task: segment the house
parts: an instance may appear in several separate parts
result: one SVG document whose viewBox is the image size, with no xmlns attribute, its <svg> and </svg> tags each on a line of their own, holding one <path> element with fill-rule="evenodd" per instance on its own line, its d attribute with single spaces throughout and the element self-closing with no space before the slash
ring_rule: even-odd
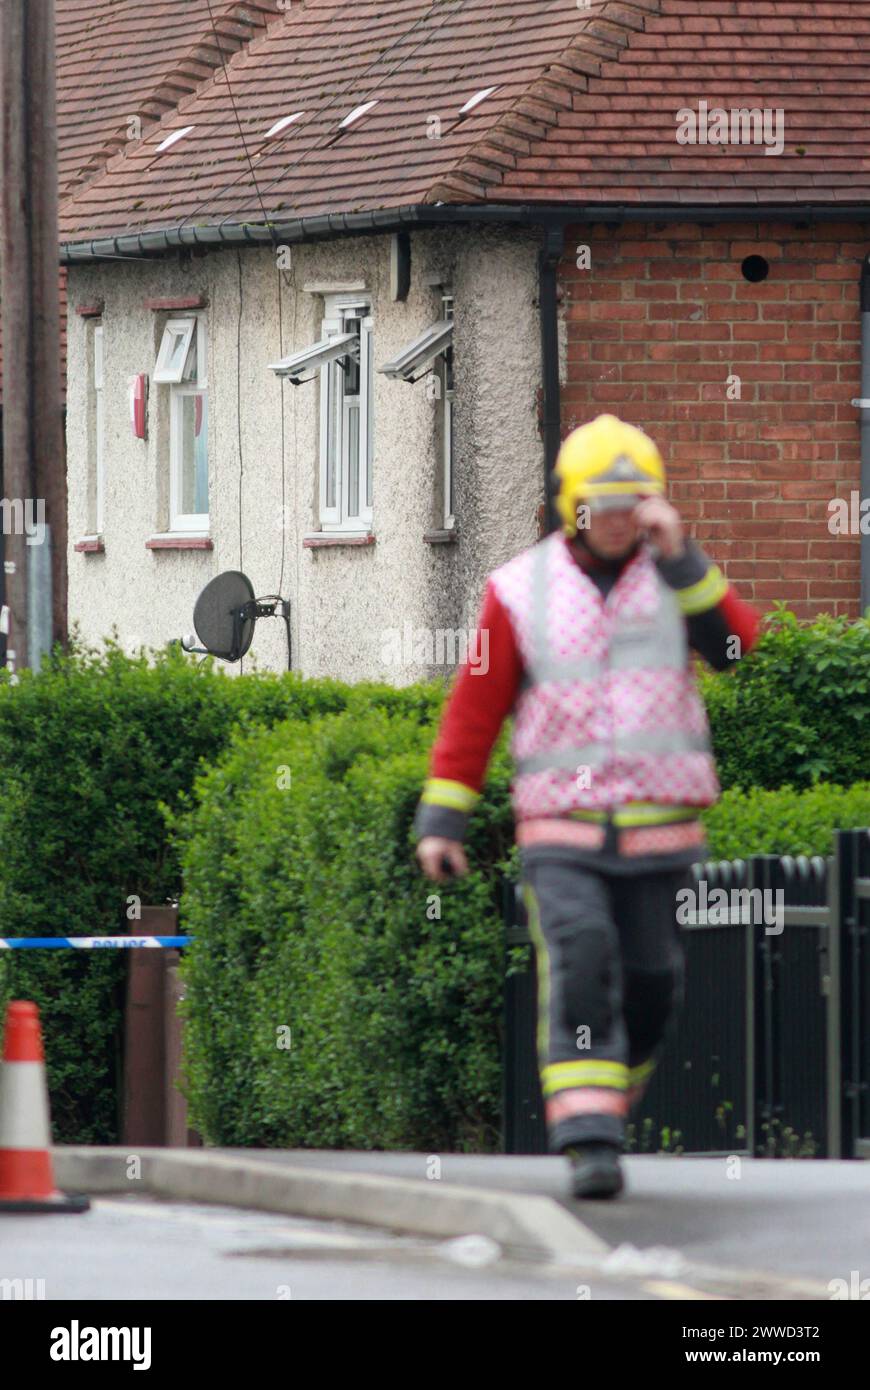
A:
<svg viewBox="0 0 870 1390">
<path fill-rule="evenodd" d="M 293 664 L 307 674 L 404 681 L 449 670 L 470 642 L 485 573 L 541 535 L 549 517 L 545 483 L 562 434 L 605 409 L 644 427 L 661 443 L 675 500 L 697 538 L 762 608 L 782 599 L 802 617 L 824 611 L 856 615 L 870 600 L 870 538 L 860 534 L 858 498 L 870 494 L 870 411 L 862 461 L 862 400 L 870 396 L 870 360 L 862 361 L 862 313 L 870 314 L 867 224 L 870 196 L 862 41 L 870 36 L 870 0 L 843 5 L 745 0 L 404 0 L 401 6 L 312 0 L 289 5 L 138 139 L 127 140 L 63 203 L 61 258 L 69 277 L 70 616 L 92 640 L 117 625 L 126 641 L 159 645 L 188 631 L 196 594 L 220 570 L 244 570 L 258 593 L 291 601 Z M 288 661 L 282 625 L 261 623 L 251 657 L 277 670 Z M 838 503 L 851 508 L 849 525 L 835 525 Z"/>
<path fill-rule="evenodd" d="M 209 75 L 280 12 L 279 0 L 212 0 L 210 6 L 191 5 L 185 0 L 157 0 L 148 7 L 148 23 L 143 23 L 142 6 L 132 0 L 55 0 L 56 54 L 56 115 L 58 146 L 58 191 L 61 202 L 82 188 L 128 140 L 142 138 L 186 94 L 193 92 Z M 66 272 L 60 271 L 62 393 L 66 383 Z M 2 445 L 3 369 L 0 341 L 0 449 Z"/>
<path fill-rule="evenodd" d="M 62 200 L 100 172 L 109 156 L 150 128 L 186 94 L 192 92 L 215 69 L 281 10 L 277 0 L 249 0 L 242 4 L 225 0 L 212 4 L 212 15 L 180 0 L 157 0 L 148 7 L 152 22 L 143 26 L 141 7 L 133 0 L 55 0 L 59 195 Z M 66 275 L 61 271 L 61 297 L 64 310 Z M 2 412 L 2 348 L 0 344 L 0 408 Z"/>
</svg>

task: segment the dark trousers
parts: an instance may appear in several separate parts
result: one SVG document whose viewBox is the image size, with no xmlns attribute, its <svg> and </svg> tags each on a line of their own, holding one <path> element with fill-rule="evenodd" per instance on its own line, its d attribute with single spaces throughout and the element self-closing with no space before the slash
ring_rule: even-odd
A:
<svg viewBox="0 0 870 1390">
<path fill-rule="evenodd" d="M 622 1145 L 628 1111 L 639 1100 L 658 1061 L 668 1028 L 683 998 L 684 956 L 676 915 L 676 893 L 688 883 L 687 869 L 644 873 L 634 876 L 614 875 L 565 858 L 538 853 L 523 859 L 523 889 L 538 968 L 538 1051 L 550 1149 L 555 1152 L 578 1141 L 603 1140 Z"/>
</svg>

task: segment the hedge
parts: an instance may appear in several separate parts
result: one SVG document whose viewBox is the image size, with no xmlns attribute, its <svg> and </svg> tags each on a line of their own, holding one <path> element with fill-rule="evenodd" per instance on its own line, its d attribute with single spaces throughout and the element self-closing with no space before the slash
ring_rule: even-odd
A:
<svg viewBox="0 0 870 1390">
<path fill-rule="evenodd" d="M 852 622 L 842 617 L 823 616 L 810 623 L 800 623 L 793 614 L 779 607 L 767 620 L 764 635 L 755 649 L 724 676 L 705 673 L 701 683 L 710 721 L 721 786 L 804 787 L 823 781 L 846 785 L 870 778 L 870 623 L 865 619 Z"/>
<path fill-rule="evenodd" d="M 427 757 L 430 732 L 396 714 L 375 710 L 364 717 L 353 712 L 234 739 L 232 749 L 198 784 L 195 807 L 174 822 L 184 869 L 183 925 L 197 938 L 185 956 L 187 1047 L 192 1122 L 214 1143 L 376 1147 L 492 1148 L 497 1137 L 500 1040 L 499 984 L 501 969 L 496 873 L 505 869 L 512 842 L 508 796 L 509 769 L 503 751 L 493 764 L 487 798 L 475 818 L 469 849 L 479 867 L 464 880 L 439 892 L 418 875 L 411 860 L 410 827 Z"/>
<path fill-rule="evenodd" d="M 491 767 L 487 791 L 471 820 L 469 877 L 441 888 L 423 881 L 411 864 L 411 822 L 426 761 L 427 731 L 395 714 L 376 712 L 364 717 L 347 713 L 237 737 L 223 759 L 200 779 L 188 811 L 173 822 L 184 870 L 183 924 L 196 940 L 185 956 L 187 1081 L 192 1121 L 209 1143 L 228 1145 L 485 1150 L 498 1148 L 503 966 L 499 878 L 513 866 L 508 761 L 502 746 Z M 754 852 L 829 853 L 834 828 L 870 823 L 870 782 L 851 788 L 817 786 L 805 792 L 731 789 L 706 816 L 712 857 L 742 857 Z"/>
<path fill-rule="evenodd" d="M 138 895 L 142 903 L 161 903 L 181 891 L 180 870 L 167 839 L 161 804 L 173 807 L 192 784 L 198 766 L 220 754 L 233 727 L 268 726 L 291 715 L 302 722 L 319 712 L 343 710 L 351 700 L 394 707 L 429 725 L 442 696 L 438 688 L 349 687 L 333 680 L 304 680 L 295 674 L 253 674 L 238 678 L 184 655 L 178 648 L 130 657 L 112 640 L 100 651 L 77 644 L 68 655 L 54 654 L 38 676 L 25 669 L 16 685 L 0 674 L 0 936 L 112 934 L 126 928 L 127 895 Z M 119 953 L 3 953 L 0 1001 L 17 996 L 35 1000 L 41 1009 L 46 1040 L 55 1139 L 65 1142 L 113 1142 L 117 1139 L 121 1025 L 125 964 Z"/>
<path fill-rule="evenodd" d="M 728 789 L 717 804 L 706 811 L 703 818 L 707 831 L 712 858 L 719 860 L 744 858 L 751 854 L 798 855 L 824 855 L 832 853 L 834 830 L 870 827 L 870 780 L 847 787 L 822 782 L 802 792 L 795 792 L 788 788 L 778 791 L 755 788 L 744 791 L 738 788 Z"/>
<path fill-rule="evenodd" d="M 128 894 L 159 904 L 181 891 L 181 867 L 160 807 L 178 813 L 198 771 L 220 759 L 234 729 L 251 734 L 291 718 L 301 724 L 353 708 L 361 719 L 373 706 L 405 721 L 418 741 L 401 806 L 414 802 L 443 692 L 440 684 L 395 688 L 264 673 L 229 677 L 225 668 L 193 661 L 176 648 L 130 658 L 111 640 L 98 652 L 74 642 L 69 654 L 52 656 L 38 677 L 24 670 L 15 686 L 0 671 L 0 935 L 116 933 L 124 923 Z M 803 625 L 780 610 L 756 651 L 727 676 L 706 674 L 702 681 L 724 788 L 806 789 L 824 781 L 847 785 L 870 776 L 864 725 L 870 711 L 870 624 L 834 618 Z M 117 1138 L 120 1017 L 125 970 L 117 955 L 0 954 L 0 1001 L 14 994 L 35 999 L 44 1013 L 56 1138 L 68 1142 L 111 1142 Z M 808 803 L 783 800 L 781 816 L 754 800 L 723 802 L 710 818 L 723 856 L 747 851 L 750 823 L 755 848 L 794 852 L 822 846 L 830 824 L 866 820 L 859 787 L 838 802 L 839 822 L 830 820 L 825 791 L 815 821 Z M 455 1134 L 492 1131 L 492 1112 L 465 1099 L 458 1114 L 437 1123 Z M 473 878 L 460 891 L 493 899 L 493 858 L 483 856 L 480 879 Z M 397 882 L 414 881 L 406 839 L 383 848 L 395 861 Z M 502 813 L 479 812 L 503 848 L 510 827 L 505 794 Z M 369 808 L 379 826 L 395 826 L 394 810 L 378 801 Z M 498 763 L 497 786 L 505 787 L 509 768 Z M 366 833 L 349 817 L 355 837 Z"/>
</svg>

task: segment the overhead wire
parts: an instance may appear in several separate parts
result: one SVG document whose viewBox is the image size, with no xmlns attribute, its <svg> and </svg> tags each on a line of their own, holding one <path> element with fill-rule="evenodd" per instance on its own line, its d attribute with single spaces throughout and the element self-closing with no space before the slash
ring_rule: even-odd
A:
<svg viewBox="0 0 870 1390">
<path fill-rule="evenodd" d="M 367 75 L 387 60 L 392 50 L 411 39 L 417 30 L 429 21 L 434 13 L 444 12 L 444 18 L 438 29 L 467 6 L 470 0 L 459 0 L 449 8 L 435 0 L 425 14 L 420 17 L 412 27 L 390 42 L 368 65 L 362 72 L 353 74 L 326 104 L 311 113 L 310 117 L 288 128 L 288 135 L 274 137 L 275 143 L 269 147 L 274 148 L 291 139 L 297 144 L 299 134 L 316 121 L 320 120 L 334 107 L 345 102 L 348 92 L 364 83 Z M 268 184 L 257 186 L 258 198 L 262 204 L 262 197 L 309 158 L 328 146 L 336 137 L 336 131 L 330 128 L 322 137 L 304 150 L 297 159 L 284 166 Z M 244 179 L 244 174 L 238 174 L 190 211 L 177 226 L 181 229 L 209 205 L 213 206 Z M 367 100 L 408 63 L 424 41 L 430 37 L 430 31 L 421 37 L 420 42 L 367 93 Z M 217 225 L 222 228 L 233 216 L 233 212 L 226 214 Z M 271 226 L 264 210 L 264 221 Z"/>
</svg>

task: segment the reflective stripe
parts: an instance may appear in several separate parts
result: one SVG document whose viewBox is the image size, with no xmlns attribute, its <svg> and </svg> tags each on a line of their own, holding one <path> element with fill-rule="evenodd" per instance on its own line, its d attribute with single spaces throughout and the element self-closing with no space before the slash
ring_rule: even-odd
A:
<svg viewBox="0 0 870 1390">
<path fill-rule="evenodd" d="M 432 778 L 426 781 L 421 798 L 422 802 L 427 804 L 448 807 L 463 811 L 471 810 L 479 798 L 479 794 L 461 783 L 447 779 Z"/>
<path fill-rule="evenodd" d="M 697 818 L 699 808 L 695 806 L 683 806 L 658 803 L 633 802 L 617 808 L 612 814 L 613 823 L 620 827 L 628 827 L 652 824 L 661 824 Z M 609 813 L 604 811 L 577 809 L 568 813 L 571 818 L 586 821 L 603 822 L 608 819 Z"/>
<path fill-rule="evenodd" d="M 709 753 L 709 740 L 706 733 L 689 733 L 682 729 L 666 730 L 638 731 L 618 737 L 615 743 L 616 754 L 647 753 L 655 755 L 677 755 L 689 752 Z M 613 749 L 608 744 L 592 744 L 576 749 L 566 748 L 543 751 L 515 761 L 518 775 L 555 770 L 576 770 L 581 767 L 595 768 L 603 766 L 612 759 Z"/>
<path fill-rule="evenodd" d="M 536 951 L 538 994 L 537 1045 L 540 1060 L 547 1056 L 549 1049 L 550 962 L 545 940 L 540 925 L 540 919 L 536 896 L 530 884 L 524 884 L 522 890 L 523 897 L 526 907 L 529 931 Z"/>
<path fill-rule="evenodd" d="M 541 1078 L 544 1097 L 563 1090 L 587 1086 L 593 1086 L 622 1090 L 626 1089 L 628 1082 L 628 1070 L 625 1064 L 601 1059 L 555 1063 L 542 1067 Z"/>
<path fill-rule="evenodd" d="M 561 1092 L 545 1101 L 545 1117 L 547 1126 L 552 1128 L 562 1120 L 580 1114 L 613 1114 L 621 1117 L 628 1113 L 628 1104 L 627 1093 L 593 1088 L 578 1089 Z"/>
<path fill-rule="evenodd" d="M 701 821 L 694 820 L 686 823 L 638 827 L 620 830 L 618 852 L 625 857 L 675 852 L 691 849 L 704 844 L 707 835 Z"/>
<path fill-rule="evenodd" d="M 623 807 L 617 809 L 613 817 L 616 826 L 625 827 L 653 824 L 665 824 L 676 821 L 697 819 L 698 807 L 659 804 L 655 803 L 630 803 Z"/>
<path fill-rule="evenodd" d="M 704 577 L 695 584 L 682 589 L 673 590 L 682 613 L 687 616 L 699 614 L 717 606 L 728 592 L 728 584 L 718 567 L 712 564 Z"/>
<path fill-rule="evenodd" d="M 632 1086 L 636 1086 L 652 1075 L 656 1068 L 657 1063 L 652 1058 L 634 1067 L 629 1069 L 629 1082 Z"/>
<path fill-rule="evenodd" d="M 671 646 L 662 643 L 653 651 L 644 650 L 639 661 L 636 647 L 628 640 L 624 643 L 617 640 L 611 644 L 609 662 L 596 662 L 591 659 L 565 660 L 550 658 L 542 662 L 536 661 L 534 667 L 534 681 L 528 683 L 551 684 L 585 682 L 591 685 L 601 681 L 609 672 L 632 670 L 640 668 L 647 670 L 685 670 L 685 660 L 682 653 L 676 654 Z"/>
<path fill-rule="evenodd" d="M 579 848 L 601 849 L 604 843 L 605 832 L 602 826 L 592 824 L 575 823 L 560 817 L 543 817 L 517 822 L 516 830 L 516 842 L 521 848 L 537 844 L 555 844 L 568 845 Z"/>
<path fill-rule="evenodd" d="M 695 818 L 689 821 L 673 821 L 664 825 L 639 825 L 631 827 L 622 826 L 619 832 L 618 853 L 628 856 L 675 852 L 701 845 L 705 842 L 706 834 L 703 824 Z M 516 828 L 516 842 L 522 848 L 538 845 L 565 845 L 586 849 L 600 850 L 605 842 L 605 827 L 600 824 L 570 819 L 576 813 L 570 813 L 569 817 L 552 816 L 518 820 Z"/>
<path fill-rule="evenodd" d="M 532 685 L 540 683 L 537 666 L 548 668 L 552 663 L 549 645 L 547 561 L 551 548 L 545 543 L 537 546 L 532 554 L 531 601 Z"/>
</svg>

